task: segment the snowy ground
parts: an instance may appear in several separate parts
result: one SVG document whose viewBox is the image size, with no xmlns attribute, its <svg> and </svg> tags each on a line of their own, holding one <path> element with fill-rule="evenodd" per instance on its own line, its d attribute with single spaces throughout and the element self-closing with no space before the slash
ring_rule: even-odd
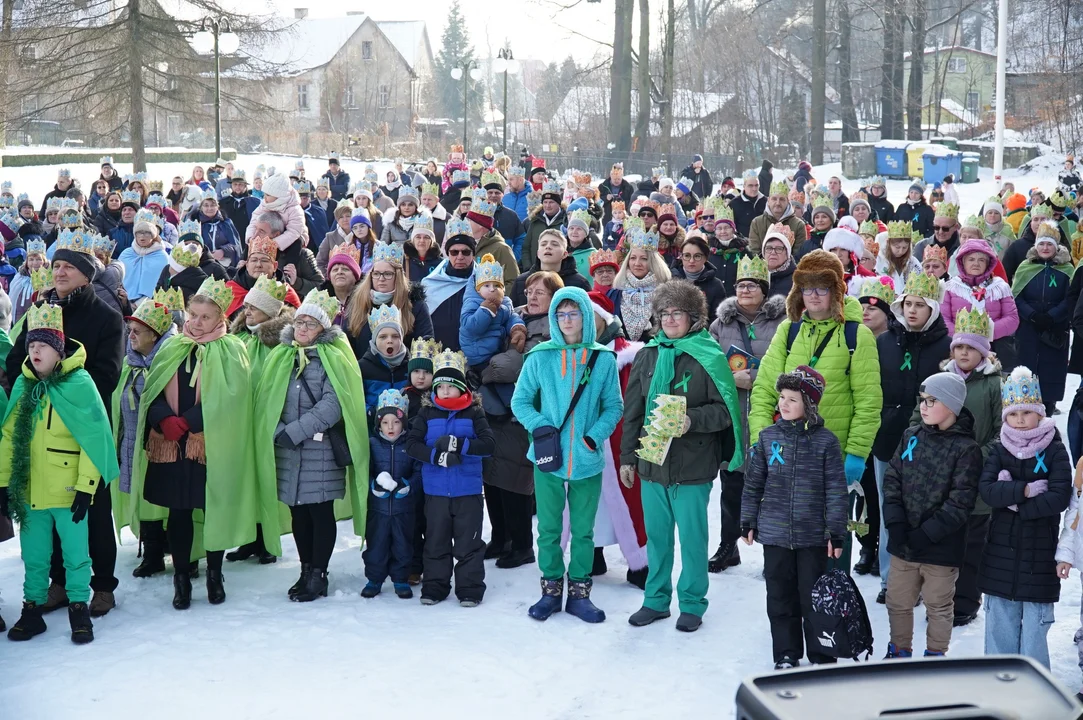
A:
<svg viewBox="0 0 1083 720">
<path fill-rule="evenodd" d="M 743 677 L 770 671 L 772 666 L 760 547 L 742 548 L 743 565 L 711 578 L 710 605 L 701 631 L 688 635 L 676 632 L 671 619 L 640 630 L 629 626 L 626 618 L 640 606 L 641 593 L 624 582 L 625 567 L 616 547 L 606 551 L 611 573 L 596 580 L 594 598 L 610 619 L 594 627 L 561 613 L 542 625 L 527 618 L 526 609 L 539 595 L 537 565 L 506 571 L 489 564 L 485 603 L 469 611 L 450 601 L 430 608 L 396 598 L 390 591 L 368 602 L 358 597 L 363 581 L 359 541 L 343 522 L 332 566 L 331 598 L 310 604 L 289 603 L 285 591 L 297 577 L 298 562 L 291 538 L 284 538 L 285 557 L 272 566 L 226 564 L 227 602 L 218 608 L 208 605 L 201 581 L 196 582 L 193 607 L 185 613 L 173 611 L 170 575 L 135 581 L 136 543 L 127 532 L 118 556 L 118 608 L 96 623 L 96 642 L 83 648 L 71 645 L 65 613 L 47 615 L 48 633 L 20 646 L 0 639 L 0 674 L 4 687 L 3 717 L 37 719 L 68 717 L 99 718 L 151 713 L 155 718 L 280 718 L 370 710 L 405 718 L 436 710 L 446 717 L 593 718 L 658 718 L 693 712 L 699 716 L 732 717 L 734 694 Z M 1065 584 L 1049 639 L 1054 675 L 1074 691 L 1081 681 L 1072 639 L 1081 607 L 1077 572 Z M 9 624 L 17 618 L 23 576 L 17 541 L 0 544 L 0 610 Z M 13 179 L 17 191 L 39 198 L 53 185 L 56 167 L 0 169 L 0 180 Z M 873 602 L 880 586 L 876 577 L 856 578 L 870 610 L 878 656 L 887 644 L 887 610 Z M 981 618 L 953 634 L 952 656 L 982 655 L 984 625 Z M 994 192 L 989 171 L 982 170 L 983 183 L 958 186 L 966 215 Z M 1056 172 L 1019 176 L 1007 173 L 1021 191 L 1037 184 L 1051 190 Z M 257 163 L 289 167 L 290 158 L 244 155 L 236 165 L 251 172 Z M 167 181 L 180 171 L 187 178 L 190 165 L 151 165 L 150 176 Z M 71 166 L 84 185 L 97 175 L 96 165 Z M 924 649 L 924 611 L 917 609 L 915 649 Z M 717 487 L 711 505 L 712 538 L 718 536 L 719 520 Z M 889 198 L 903 198 L 908 182 L 890 181 Z M 1062 408 L 1066 410 L 1080 378 L 1071 375 Z M 839 172 L 838 164 L 815 168 L 821 181 Z M 309 175 L 322 174 L 325 162 L 308 159 Z M 358 178 L 363 165 L 345 162 L 347 172 Z M 1057 416 L 1063 431 L 1066 415 Z M 845 181 L 849 193 L 857 182 Z"/>
</svg>

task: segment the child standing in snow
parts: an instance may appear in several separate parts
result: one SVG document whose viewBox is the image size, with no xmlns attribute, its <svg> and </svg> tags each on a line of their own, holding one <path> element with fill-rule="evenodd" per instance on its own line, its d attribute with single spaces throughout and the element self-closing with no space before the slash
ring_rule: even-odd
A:
<svg viewBox="0 0 1083 720">
<path fill-rule="evenodd" d="M 408 362 L 409 383 L 403 391 L 409 402 L 407 421 L 404 430 L 408 429 L 409 420 L 416 416 L 421 408 L 423 399 L 431 395 L 433 380 L 433 359 L 444 349 L 438 340 L 417 338 L 411 343 L 410 358 Z M 413 557 L 410 566 L 409 585 L 419 585 L 423 566 L 423 555 L 425 528 L 425 495 L 422 484 L 422 476 L 418 474 L 416 484 L 413 489 L 415 507 L 414 514 Z"/>
<path fill-rule="evenodd" d="M 804 654 L 803 644 L 807 644 L 809 662 L 814 664 L 835 662 L 833 658 L 819 653 L 812 627 L 803 621 L 811 614 L 811 587 L 827 569 L 829 557 L 840 558 L 847 529 L 847 486 L 839 443 L 834 433 L 826 429 L 817 409 L 826 385 L 823 376 L 806 365 L 777 377 L 779 420 L 762 432 L 749 458 L 741 507 L 741 532 L 746 544 L 763 543 L 768 615 L 771 627 L 775 669 L 795 668 Z"/>
<path fill-rule="evenodd" d="M 1057 576 L 1055 536 L 1061 512 L 1069 506 L 1072 487 L 1070 458 L 1052 419 L 1046 417 L 1037 377 L 1024 366 L 1017 367 L 1004 383 L 1001 438 L 991 451 L 980 479 L 981 498 L 993 508 L 988 537 L 981 564 L 979 586 L 986 595 L 985 653 L 990 654 L 1024 654 L 1050 667 L 1046 635 L 1054 620 L 1054 604 L 1059 600 L 1060 581 Z"/>
</svg>

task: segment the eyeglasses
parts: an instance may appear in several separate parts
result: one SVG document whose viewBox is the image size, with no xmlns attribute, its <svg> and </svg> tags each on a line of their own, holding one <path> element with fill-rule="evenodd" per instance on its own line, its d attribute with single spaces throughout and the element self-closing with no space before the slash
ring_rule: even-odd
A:
<svg viewBox="0 0 1083 720">
<path fill-rule="evenodd" d="M 701 261 L 705 259 L 705 255 L 701 253 L 690 254 L 686 253 L 681 255 L 684 261 L 696 262 Z"/>
<path fill-rule="evenodd" d="M 933 408 L 938 401 L 938 399 L 932 396 L 925 396 L 921 398 L 921 404 L 927 408 Z"/>
<path fill-rule="evenodd" d="M 757 283 L 747 282 L 743 282 L 736 285 L 736 290 L 739 292 L 753 292 L 756 290 L 761 289 Z"/>
<path fill-rule="evenodd" d="M 830 292 L 830 288 L 820 287 L 813 288 L 803 288 L 801 291 L 803 296 L 814 296 L 822 297 L 827 296 Z"/>
<path fill-rule="evenodd" d="M 937 232 L 951 232 L 955 226 L 950 226 L 934 225 L 934 230 Z"/>
<path fill-rule="evenodd" d="M 769 254 L 785 254 L 785 248 L 778 246 L 764 246 L 764 253 Z"/>
<path fill-rule="evenodd" d="M 681 322 L 689 314 L 684 311 L 678 310 L 674 311 L 664 311 L 660 313 L 660 318 L 662 322 L 670 321 L 675 322 Z"/>
<path fill-rule="evenodd" d="M 393 279 L 396 274 L 394 271 L 373 271 L 370 273 L 373 279 L 380 280 L 386 280 Z"/>
<path fill-rule="evenodd" d="M 300 320 L 295 320 L 294 324 L 296 329 L 310 330 L 314 330 L 318 329 L 322 327 L 320 323 L 316 321 Z"/>
<path fill-rule="evenodd" d="M 466 249 L 461 250 L 453 249 L 448 251 L 448 255 L 453 257 L 464 256 L 469 256 L 473 255 L 473 251 Z"/>
<path fill-rule="evenodd" d="M 582 314 L 579 310 L 572 310 L 574 311 L 558 312 L 556 314 L 558 321 L 573 321 L 581 318 Z"/>
</svg>

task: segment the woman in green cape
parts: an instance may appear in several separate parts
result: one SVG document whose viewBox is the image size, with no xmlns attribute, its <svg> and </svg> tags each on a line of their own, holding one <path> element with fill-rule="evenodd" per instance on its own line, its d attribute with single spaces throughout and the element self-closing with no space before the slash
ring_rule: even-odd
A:
<svg viewBox="0 0 1083 720">
<path fill-rule="evenodd" d="M 364 537 L 366 512 L 368 465 L 368 443 L 363 384 L 356 358 L 342 330 L 332 323 L 339 307 L 337 299 L 322 290 L 311 290 L 298 310 L 293 324 L 283 329 L 281 345 L 273 350 L 264 365 L 255 402 L 260 411 L 254 430 L 258 477 L 277 478 L 277 498 L 290 508 L 293 532 L 301 562 L 301 576 L 287 594 L 292 600 L 307 602 L 328 594 L 327 566 L 336 540 L 336 519 L 352 516 L 356 535 Z M 332 449 L 332 434 L 344 433 L 353 464 L 341 468 Z"/>
<path fill-rule="evenodd" d="M 208 277 L 189 301 L 188 318 L 181 332 L 159 350 L 147 377 L 137 425 L 138 448 L 132 463 L 132 495 L 168 509 L 167 534 L 174 563 L 174 609 L 188 609 L 191 599 L 191 579 L 187 565 L 194 542 L 201 540 L 206 551 L 208 600 L 214 605 L 225 601 L 222 571 L 223 550 L 253 541 L 257 521 L 268 527 L 269 550 L 279 554 L 278 523 L 273 484 L 263 489 L 257 485 L 251 437 L 252 412 L 249 361 L 242 341 L 226 333 L 225 311 L 233 297 L 225 282 Z M 138 531 L 138 517 L 133 513 L 130 524 Z"/>
</svg>

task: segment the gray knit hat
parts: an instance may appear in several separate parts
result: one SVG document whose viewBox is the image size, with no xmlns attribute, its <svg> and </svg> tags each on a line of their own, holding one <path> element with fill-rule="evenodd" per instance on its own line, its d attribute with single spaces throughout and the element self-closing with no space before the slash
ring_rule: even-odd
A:
<svg viewBox="0 0 1083 720">
<path fill-rule="evenodd" d="M 942 402 L 951 412 L 957 416 L 961 413 L 967 394 L 965 381 L 955 373 L 941 372 L 928 377 L 921 386 L 920 391 Z"/>
</svg>

